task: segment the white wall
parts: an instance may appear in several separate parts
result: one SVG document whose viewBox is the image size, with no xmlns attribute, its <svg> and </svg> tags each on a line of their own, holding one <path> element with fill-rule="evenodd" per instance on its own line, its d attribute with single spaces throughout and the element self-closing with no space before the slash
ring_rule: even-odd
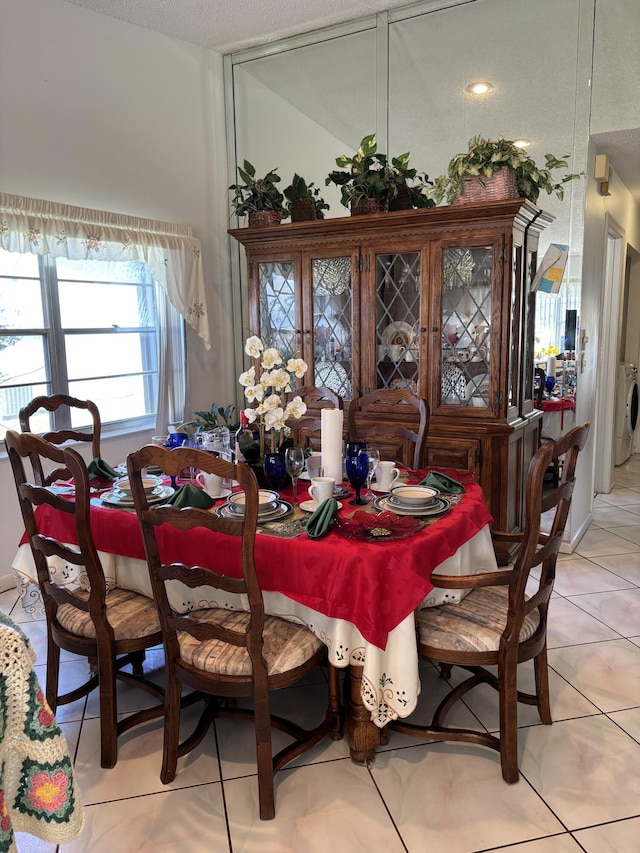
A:
<svg viewBox="0 0 640 853">
<path fill-rule="evenodd" d="M 231 287 L 226 229 L 228 225 L 226 160 L 221 57 L 215 53 L 55 0 L 2 0 L 0 19 L 0 191 L 190 225 L 201 240 L 213 347 L 208 353 L 194 333 L 188 332 L 188 389 L 186 416 L 215 402 L 227 403 L 235 397 L 235 368 L 226 355 L 232 352 Z M 0 488 L 5 506 L 0 529 L 0 577 L 7 571 L 20 535 L 20 523 L 9 464 L 0 458 Z M 105 446 L 104 456 L 113 464 L 123 460 L 127 452 L 148 440 L 147 434 Z"/>
</svg>

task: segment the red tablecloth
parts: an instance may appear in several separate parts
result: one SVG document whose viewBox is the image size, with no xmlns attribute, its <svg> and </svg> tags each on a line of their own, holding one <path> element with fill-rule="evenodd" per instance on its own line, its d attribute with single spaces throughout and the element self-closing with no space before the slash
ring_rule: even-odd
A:
<svg viewBox="0 0 640 853">
<path fill-rule="evenodd" d="M 575 411 L 575 400 L 568 398 L 558 399 L 542 400 L 539 408 L 544 412 L 571 411 Z"/>
<path fill-rule="evenodd" d="M 382 543 L 365 543 L 347 540 L 332 532 L 321 540 L 311 540 L 305 534 L 290 540 L 260 534 L 256 539 L 255 558 L 262 590 L 278 592 L 328 616 L 343 619 L 355 624 L 365 639 L 384 650 L 389 632 L 417 607 L 433 587 L 429 579 L 434 568 L 450 556 L 489 522 L 491 517 L 479 486 L 470 483 L 462 501 L 445 516 L 416 535 L 405 540 Z M 239 540 L 201 529 L 183 532 L 164 525 L 157 531 L 163 562 L 181 561 L 219 570 L 225 565 L 227 575 L 240 576 Z M 135 514 L 102 506 L 94 499 L 91 511 L 91 524 L 97 550 L 144 560 L 142 540 Z M 37 510 L 42 532 L 65 542 L 75 542 L 73 518 L 43 505 Z M 350 512 L 353 508 L 346 505 L 341 512 Z"/>
</svg>

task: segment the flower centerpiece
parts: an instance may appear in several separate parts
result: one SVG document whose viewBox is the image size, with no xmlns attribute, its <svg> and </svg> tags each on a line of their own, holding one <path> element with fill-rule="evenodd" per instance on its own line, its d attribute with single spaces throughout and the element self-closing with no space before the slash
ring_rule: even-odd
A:
<svg viewBox="0 0 640 853">
<path fill-rule="evenodd" d="M 299 419 L 308 408 L 300 396 L 295 396 L 287 403 L 285 394 L 290 391 L 295 378 L 301 378 L 308 370 L 308 364 L 301 358 L 290 358 L 284 367 L 284 361 L 279 351 L 273 347 L 266 347 L 259 336 L 250 336 L 245 343 L 245 353 L 254 359 L 258 359 L 261 372 L 259 376 L 255 364 L 240 375 L 239 382 L 244 388 L 244 395 L 248 402 L 257 404 L 244 410 L 248 423 L 257 425 L 259 436 L 259 456 L 261 460 L 266 450 L 277 452 L 284 449 L 284 445 L 292 430 L 285 424 L 290 418 Z"/>
</svg>

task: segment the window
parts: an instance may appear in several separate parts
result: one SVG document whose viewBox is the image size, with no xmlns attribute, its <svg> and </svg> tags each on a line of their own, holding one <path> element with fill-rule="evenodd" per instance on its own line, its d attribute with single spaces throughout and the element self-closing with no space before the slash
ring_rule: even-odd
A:
<svg viewBox="0 0 640 853">
<path fill-rule="evenodd" d="M 156 413 L 158 394 L 158 299 L 164 299 L 164 293 L 158 293 L 144 261 L 71 260 L 67 258 L 9 252 L 0 249 L 0 440 L 8 429 L 19 429 L 18 417 L 19 409 L 35 396 L 63 392 L 82 399 L 92 399 L 99 408 L 103 424 L 112 423 L 133 427 Z M 48 422 L 54 416 L 44 411 L 40 423 L 32 422 L 32 429 L 39 432 L 62 425 Z M 80 427 L 89 424 L 78 421 L 71 426 Z"/>
</svg>

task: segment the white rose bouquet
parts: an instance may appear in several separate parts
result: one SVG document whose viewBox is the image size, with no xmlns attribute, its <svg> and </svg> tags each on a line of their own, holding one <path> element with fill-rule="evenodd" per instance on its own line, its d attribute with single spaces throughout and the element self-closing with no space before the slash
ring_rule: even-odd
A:
<svg viewBox="0 0 640 853">
<path fill-rule="evenodd" d="M 251 357 L 259 360 L 261 372 L 259 377 L 255 365 L 240 375 L 239 382 L 244 388 L 244 394 L 248 402 L 257 404 L 244 410 L 249 424 L 257 424 L 260 436 L 260 456 L 265 455 L 266 433 L 270 433 L 269 445 L 272 453 L 279 449 L 290 433 L 290 428 L 285 425 L 289 418 L 299 419 L 308 408 L 299 395 L 286 403 L 286 394 L 292 387 L 293 377 L 300 378 L 306 373 L 308 366 L 304 359 L 290 358 L 283 368 L 283 359 L 279 351 L 274 347 L 265 348 L 263 341 L 257 336 L 250 336 L 245 342 L 245 353 Z"/>
</svg>

